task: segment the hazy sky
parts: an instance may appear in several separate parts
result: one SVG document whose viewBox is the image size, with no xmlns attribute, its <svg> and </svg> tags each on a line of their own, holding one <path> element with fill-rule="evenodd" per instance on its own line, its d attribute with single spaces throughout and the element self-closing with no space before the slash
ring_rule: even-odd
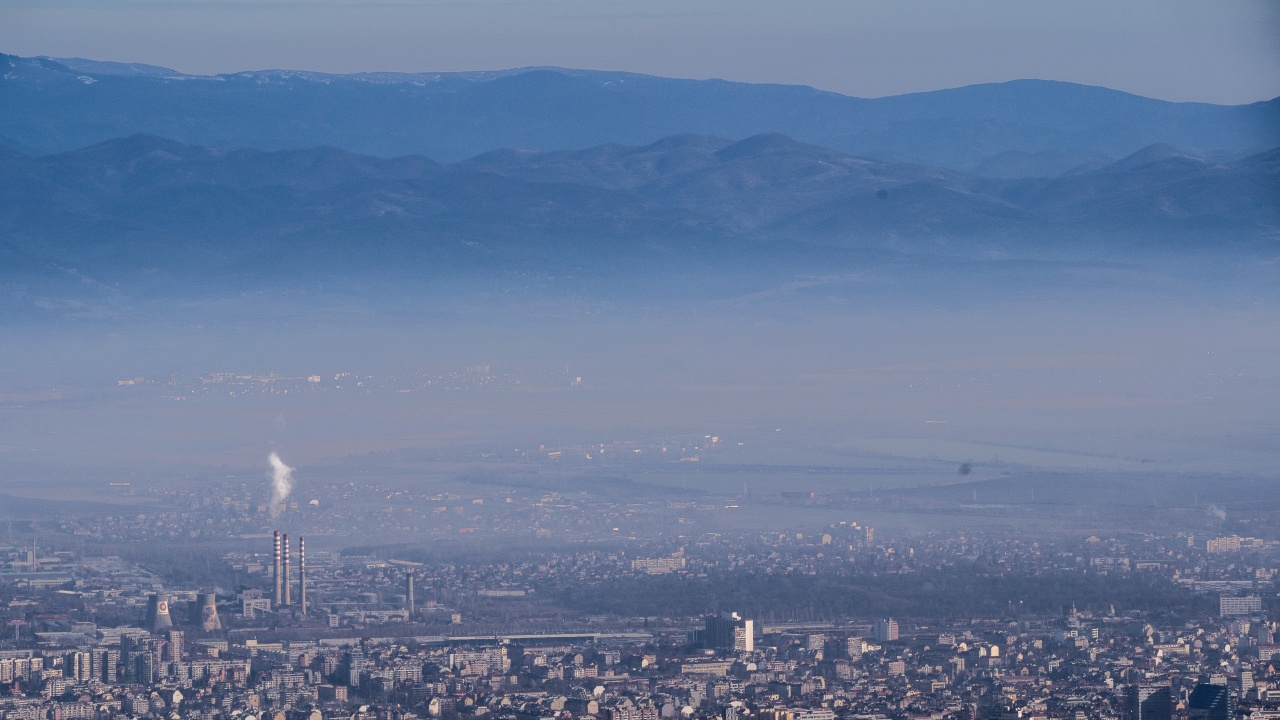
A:
<svg viewBox="0 0 1280 720">
<path fill-rule="evenodd" d="M 1238 103 L 1280 97 L 1280 1 L 1076 0 L 1072 2 L 883 0 L 161 0 L 0 0 L 0 52 L 23 55 L 75 56 L 156 64 L 198 74 L 281 67 L 327 71 L 451 71 L 545 65 L 634 71 L 669 76 L 804 84 L 860 96 L 876 96 L 1020 78 L 1056 79 L 1110 87 L 1164 99 Z"/>
</svg>

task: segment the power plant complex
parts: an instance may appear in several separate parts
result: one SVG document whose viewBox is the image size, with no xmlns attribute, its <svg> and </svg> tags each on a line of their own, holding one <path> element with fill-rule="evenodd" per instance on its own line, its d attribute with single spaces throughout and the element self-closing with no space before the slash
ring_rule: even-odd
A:
<svg viewBox="0 0 1280 720">
<path fill-rule="evenodd" d="M 308 594 L 308 569 L 305 537 L 298 537 L 295 557 L 290 536 L 277 530 L 272 532 L 272 556 L 267 568 L 270 573 L 269 594 L 254 589 L 243 598 L 246 618 L 252 617 L 251 611 L 270 612 L 300 616 L 312 610 Z M 155 635 L 162 635 L 175 628 L 175 624 L 208 633 L 222 632 L 225 628 L 219 613 L 216 592 L 189 593 L 181 599 L 186 607 L 175 616 L 171 607 L 170 596 L 162 592 L 148 594 L 143 627 Z M 413 570 L 407 569 L 403 571 L 403 610 L 362 611 L 382 614 L 383 619 L 397 617 L 403 621 L 411 621 L 417 614 L 417 578 Z M 379 594 L 370 592 L 361 594 L 362 603 L 381 603 Z M 329 622 L 334 622 L 337 616 L 330 614 Z M 392 604 L 401 601 L 397 595 Z"/>
<path fill-rule="evenodd" d="M 298 537 L 297 560 L 298 575 L 297 604 L 294 603 L 291 548 L 288 535 L 275 530 L 273 538 L 272 577 L 274 588 L 271 601 L 271 609 L 278 611 L 293 609 L 304 615 L 309 610 L 307 590 L 307 570 L 305 538 Z M 200 628 L 203 632 L 219 632 L 224 629 L 218 611 L 216 594 L 212 592 L 202 592 L 195 595 L 185 616 L 187 626 Z M 174 628 L 174 621 L 171 613 L 169 596 L 162 593 L 154 593 L 147 596 L 147 605 L 144 627 L 152 633 L 162 634 Z M 413 579 L 408 575 L 407 580 L 410 606 L 413 601 Z"/>
</svg>

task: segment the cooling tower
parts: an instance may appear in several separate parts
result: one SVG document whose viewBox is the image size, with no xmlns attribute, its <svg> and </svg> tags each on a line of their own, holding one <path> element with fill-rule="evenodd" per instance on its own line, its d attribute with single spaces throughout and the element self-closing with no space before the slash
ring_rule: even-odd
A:
<svg viewBox="0 0 1280 720">
<path fill-rule="evenodd" d="M 279 531 L 275 531 L 273 535 L 274 542 L 273 551 L 273 580 L 274 584 L 273 601 L 273 606 L 280 606 L 282 597 L 281 572 L 281 535 Z"/>
<path fill-rule="evenodd" d="M 200 625 L 203 631 L 210 632 L 220 631 L 222 628 L 218 614 L 216 604 L 216 595 L 213 593 L 203 593 L 199 595 L 200 618 Z"/>
<path fill-rule="evenodd" d="M 146 621 L 146 626 L 151 632 L 156 633 L 172 628 L 173 624 L 170 614 L 168 600 L 166 596 L 159 594 L 150 594 L 148 598 Z"/>
</svg>

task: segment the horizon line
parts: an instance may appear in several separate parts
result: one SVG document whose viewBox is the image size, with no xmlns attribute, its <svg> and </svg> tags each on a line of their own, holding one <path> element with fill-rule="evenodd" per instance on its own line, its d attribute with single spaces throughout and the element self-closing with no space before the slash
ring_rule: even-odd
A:
<svg viewBox="0 0 1280 720">
<path fill-rule="evenodd" d="M 800 83 L 759 82 L 732 80 L 716 77 L 679 77 L 628 70 L 581 68 L 551 65 L 535 65 L 490 69 L 435 71 L 381 70 L 346 72 L 333 72 L 280 67 L 272 68 L 246 69 L 208 74 L 204 73 L 191 73 L 152 63 L 114 60 L 103 60 L 78 56 L 62 56 L 40 55 L 30 56 L 12 55 L 26 60 L 46 60 L 65 65 L 67 61 L 75 61 L 161 70 L 173 73 L 174 77 L 197 78 L 214 78 L 267 73 L 291 73 L 340 78 L 355 78 L 375 76 L 454 76 L 493 76 L 483 79 L 476 77 L 478 82 L 540 71 L 592 74 L 624 75 L 674 81 L 720 83 L 753 86 L 799 88 L 856 100 L 878 100 L 905 97 L 993 85 L 1004 85 L 1018 83 L 1050 83 L 1102 90 L 1164 103 L 1184 105 L 1204 105 L 1218 107 L 1241 107 L 1280 100 L 1280 96 L 1260 98 L 1249 102 L 1229 104 L 1195 100 L 1170 100 L 1105 86 L 1051 78 L 1025 77 L 986 81 L 878 96 L 859 96 Z M 128 77 L 111 73 L 99 73 L 121 77 Z"/>
</svg>

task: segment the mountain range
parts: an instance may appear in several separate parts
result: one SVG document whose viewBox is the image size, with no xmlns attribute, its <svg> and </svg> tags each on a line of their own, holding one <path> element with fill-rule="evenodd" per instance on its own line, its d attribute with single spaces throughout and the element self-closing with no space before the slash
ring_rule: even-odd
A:
<svg viewBox="0 0 1280 720">
<path fill-rule="evenodd" d="M 1114 163 L 1049 179 L 991 179 L 940 168 L 862 158 L 769 133 L 737 141 L 698 135 L 677 135 L 643 147 L 607 145 L 576 151 L 495 151 L 445 166 L 419 155 L 382 159 L 331 148 L 273 151 L 205 148 L 152 136 L 132 136 L 53 156 L 30 157 L 11 151 L 0 156 L 0 225 L 8 275 L 45 267 L 82 267 L 113 275 L 139 270 L 175 273 L 241 272 L 285 256 L 301 257 L 316 268 L 347 269 L 389 261 L 456 270 L 490 262 L 540 271 L 560 260 L 605 251 L 629 253 L 642 246 L 674 253 L 696 246 L 736 252 L 790 246 L 978 257 L 1122 257 L 1188 245 L 1271 253 L 1280 234 L 1280 148 L 1221 164 L 1165 146 L 1153 145 Z"/>
<path fill-rule="evenodd" d="M 673 79 L 626 73 L 547 68 L 465 73 L 374 73 L 343 75 L 273 70 L 200 77 L 146 65 L 0 55 L 0 143 L 33 156 L 61 152 L 136 134 L 152 134 L 191 144 L 276 150 L 326 146 L 382 157 L 416 154 L 449 164 L 501 147 L 539 151 L 578 150 L 605 144 L 644 146 L 673 135 L 689 133 L 737 140 L 772 132 L 860 157 L 962 170 L 992 177 L 1055 176 L 1078 166 L 1100 166 L 1160 142 L 1215 160 L 1236 159 L 1280 145 L 1280 99 L 1240 106 L 1166 102 L 1102 88 L 1059 82 L 1024 80 L 873 99 L 856 98 L 806 87 Z"/>
<path fill-rule="evenodd" d="M 1277 101 L 1235 107 L 1168 103 L 1067 83 L 1024 81 L 865 101 L 806 88 L 656 78 L 618 73 L 539 69 L 492 73 L 331 75 L 275 71 L 194 77 L 151 66 L 0 56 L 0 280 L 10 306 L 46 303 L 48 293 L 176 296 L 278 287 L 282 283 L 350 283 L 365 290 L 380 283 L 475 282 L 493 292 L 534 282 L 614 290 L 629 281 L 651 294 L 676 285 L 729 296 L 804 278 L 857 275 L 870 267 L 914 268 L 935 283 L 963 263 L 978 275 L 1000 265 L 1001 284 L 1040 282 L 1021 262 L 1096 265 L 1142 264 L 1172 258 L 1195 271 L 1243 263 L 1262 275 L 1280 253 L 1280 111 Z"/>
</svg>

